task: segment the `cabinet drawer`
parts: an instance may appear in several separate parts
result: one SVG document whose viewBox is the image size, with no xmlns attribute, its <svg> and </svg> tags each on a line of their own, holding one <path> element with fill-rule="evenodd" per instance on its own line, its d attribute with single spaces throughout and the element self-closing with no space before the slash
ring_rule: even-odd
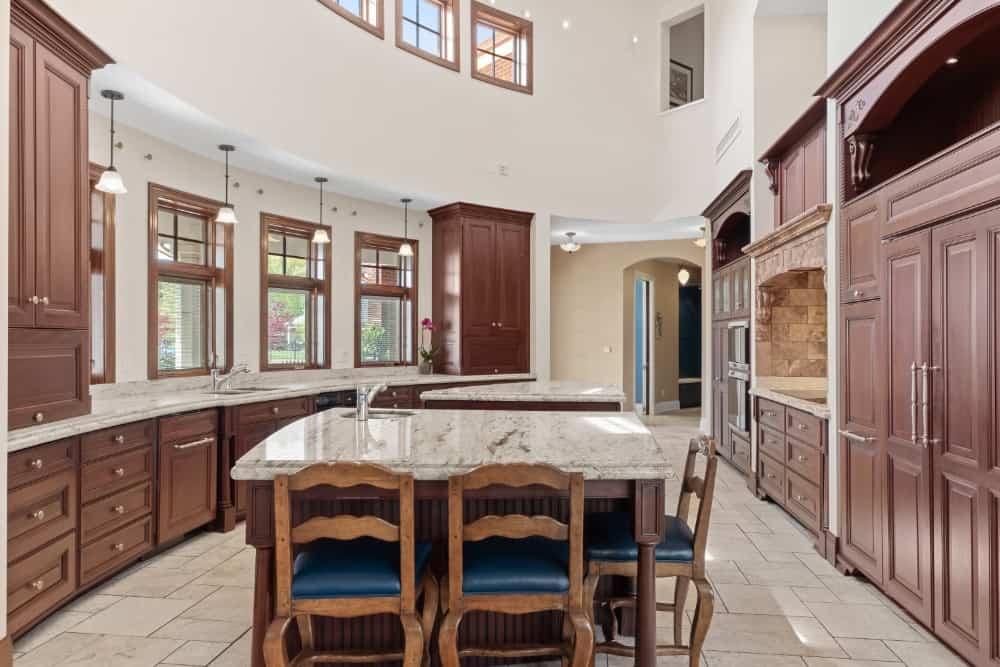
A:
<svg viewBox="0 0 1000 667">
<path fill-rule="evenodd" d="M 466 338 L 463 342 L 463 372 L 467 374 L 491 374 L 527 372 L 528 367 L 526 343 L 521 337 L 493 336 L 486 337 Z"/>
<path fill-rule="evenodd" d="M 751 465 L 751 449 L 749 441 L 744 439 L 731 430 L 732 456 L 731 460 L 738 469 L 744 473 L 749 473 Z"/>
<path fill-rule="evenodd" d="M 8 485 L 9 489 L 33 482 L 63 471 L 75 469 L 78 456 L 78 441 L 74 438 L 19 451 L 10 455 L 8 461 Z"/>
<path fill-rule="evenodd" d="M 130 449 L 140 446 L 153 444 L 155 440 L 156 423 L 153 419 L 142 422 L 128 424 L 83 435 L 81 439 L 81 453 L 82 461 L 86 463 Z"/>
<path fill-rule="evenodd" d="M 80 558 L 81 585 L 84 586 L 126 563 L 137 558 L 153 547 L 152 524 L 152 516 L 147 517 L 124 527 L 82 548 Z"/>
<path fill-rule="evenodd" d="M 785 469 L 783 465 L 768 456 L 763 455 L 758 462 L 759 474 L 759 482 L 762 489 L 774 499 L 781 501 L 785 498 Z"/>
<path fill-rule="evenodd" d="M 820 485 L 821 469 L 821 454 L 819 450 L 811 446 L 800 443 L 791 437 L 787 439 L 787 453 L 786 464 L 789 469 L 797 473 L 807 480 L 816 485 Z"/>
<path fill-rule="evenodd" d="M 308 397 L 292 399 L 253 404 L 239 407 L 238 424 L 243 425 L 279 419 L 295 418 L 312 414 L 312 399 Z"/>
<path fill-rule="evenodd" d="M 400 387 L 392 387 L 388 388 L 376 396 L 372 406 L 378 408 L 391 408 L 396 409 L 413 407 L 414 391 L 414 387 L 410 386 L 404 386 Z"/>
<path fill-rule="evenodd" d="M 757 398 L 758 411 L 757 418 L 759 424 L 768 426 L 782 433 L 785 431 L 785 406 L 762 398 Z"/>
<path fill-rule="evenodd" d="M 152 512 L 153 506 L 152 481 L 140 485 L 92 502 L 83 507 L 81 511 L 81 543 L 86 544 L 97 536 Z"/>
<path fill-rule="evenodd" d="M 14 635 L 56 607 L 76 590 L 76 552 L 75 535 L 70 533 L 53 543 L 10 565 L 8 569 L 7 603 L 8 617 L 8 633 Z"/>
<path fill-rule="evenodd" d="M 758 444 L 760 452 L 768 455 L 777 460 L 784 460 L 786 455 L 785 448 L 785 438 L 783 434 L 773 431 L 769 428 L 761 426 L 758 430 Z"/>
<path fill-rule="evenodd" d="M 786 432 L 789 437 L 820 448 L 822 441 L 822 425 L 824 421 L 810 414 L 791 408 L 787 408 L 786 419 L 787 425 Z"/>
<path fill-rule="evenodd" d="M 154 469 L 154 450 L 152 446 L 147 446 L 82 466 L 81 500 L 86 503 L 96 498 L 116 492 L 152 478 Z"/>
<path fill-rule="evenodd" d="M 16 560 L 67 532 L 76 529 L 78 516 L 76 470 L 67 470 L 58 474 L 19 488 L 9 493 L 8 500 L 8 562 Z"/>
<path fill-rule="evenodd" d="M 820 523 L 821 509 L 819 488 L 796 473 L 789 471 L 787 475 L 786 484 L 785 508 L 795 516 L 812 531 L 816 532 L 820 531 Z"/>
<path fill-rule="evenodd" d="M 218 427 L 218 412 L 213 409 L 160 418 L 159 423 L 160 442 L 174 442 L 182 440 L 193 440 L 200 436 L 217 433 Z"/>
<path fill-rule="evenodd" d="M 9 377 L 16 380 L 9 383 L 8 419 L 10 429 L 57 421 L 90 413 L 91 404 L 89 391 L 90 369 L 90 353 L 88 331 L 79 330 L 28 329 L 11 328 L 9 332 L 8 359 Z"/>
</svg>

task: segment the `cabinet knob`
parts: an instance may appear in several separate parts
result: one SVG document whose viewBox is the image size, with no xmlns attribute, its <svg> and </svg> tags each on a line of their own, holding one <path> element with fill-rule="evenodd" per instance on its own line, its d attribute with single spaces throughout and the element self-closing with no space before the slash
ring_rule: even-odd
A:
<svg viewBox="0 0 1000 667">
<path fill-rule="evenodd" d="M 126 510 L 126 508 L 122 505 L 118 505 L 113 508 L 113 512 L 119 515 L 121 515 L 125 514 Z"/>
<path fill-rule="evenodd" d="M 30 467 L 35 470 L 41 470 L 44 465 L 44 460 L 40 459 L 35 459 L 29 462 Z"/>
<path fill-rule="evenodd" d="M 123 543 L 117 543 L 113 545 L 113 550 L 116 552 L 123 552 L 125 547 Z"/>
<path fill-rule="evenodd" d="M 37 305 L 40 301 L 39 297 L 35 296 L 32 296 L 27 300 L 31 303 Z"/>
<path fill-rule="evenodd" d="M 770 479 L 774 479 L 775 477 L 776 476 L 772 473 L 769 473 L 765 476 Z"/>
<path fill-rule="evenodd" d="M 807 461 L 808 461 L 808 457 L 802 455 L 798 455 L 797 458 L 798 461 L 803 463 Z"/>
<path fill-rule="evenodd" d="M 113 440 L 114 440 L 115 443 L 120 445 L 125 443 L 125 436 L 121 434 L 114 436 Z"/>
<path fill-rule="evenodd" d="M 49 297 L 42 297 L 41 299 L 41 303 L 47 305 L 50 303 Z"/>
<path fill-rule="evenodd" d="M 399 404 L 397 403 L 393 403 L 393 407 L 394 409 L 398 409 L 399 408 Z"/>
<path fill-rule="evenodd" d="M 31 517 L 38 521 L 43 521 L 46 515 L 44 509 L 40 509 L 32 513 Z"/>
<path fill-rule="evenodd" d="M 861 290 L 854 290 L 852 295 L 856 298 L 858 298 L 864 295 L 864 292 Z"/>
<path fill-rule="evenodd" d="M 494 374 L 498 374 L 499 372 L 499 370 L 495 368 L 493 371 Z"/>
<path fill-rule="evenodd" d="M 113 474 L 118 477 L 122 477 L 125 475 L 125 471 L 124 467 L 120 467 L 113 470 Z"/>
<path fill-rule="evenodd" d="M 40 423 L 44 421 L 44 413 L 42 412 L 37 412 L 33 415 L 33 419 L 36 423 Z"/>
<path fill-rule="evenodd" d="M 795 498 L 797 501 L 802 502 L 806 501 L 808 499 L 804 496 L 800 495 L 796 495 Z"/>
<path fill-rule="evenodd" d="M 498 328 L 502 328 L 503 326 L 502 322 L 499 322 L 498 320 L 497 325 Z"/>
<path fill-rule="evenodd" d="M 39 592 L 43 590 L 45 586 L 44 580 L 37 580 L 33 582 L 32 581 L 31 586 L 34 590 Z"/>
<path fill-rule="evenodd" d="M 271 408 L 271 412 L 276 415 L 279 414 L 280 410 L 279 407 L 275 406 Z"/>
<path fill-rule="evenodd" d="M 763 412 L 762 410 L 762 415 L 766 417 L 772 418 L 776 416 L 776 413 L 770 410 L 764 410 Z"/>
<path fill-rule="evenodd" d="M 806 431 L 808 429 L 807 425 L 806 425 L 802 423 L 798 423 L 797 426 L 798 430 L 802 431 Z"/>
</svg>

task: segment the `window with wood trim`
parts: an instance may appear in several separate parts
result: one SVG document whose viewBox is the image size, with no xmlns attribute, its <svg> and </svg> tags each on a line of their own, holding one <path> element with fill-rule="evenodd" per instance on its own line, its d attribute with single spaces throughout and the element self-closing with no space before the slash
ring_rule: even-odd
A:
<svg viewBox="0 0 1000 667">
<path fill-rule="evenodd" d="M 319 2 L 341 16 L 376 36 L 384 39 L 384 0 L 319 0 Z"/>
<path fill-rule="evenodd" d="M 227 370 L 232 366 L 233 335 L 233 231 L 232 226 L 214 222 L 217 212 L 224 203 L 150 183 L 149 190 L 149 241 L 148 374 L 150 378 L 207 375 L 212 367 Z"/>
<path fill-rule="evenodd" d="M 97 191 L 95 187 L 105 167 L 90 163 L 89 175 L 90 193 L 90 274 L 91 310 L 91 384 L 113 383 L 115 378 L 115 195 Z"/>
<path fill-rule="evenodd" d="M 356 232 L 356 305 L 355 366 L 388 366 L 413 364 L 416 352 L 417 274 L 419 252 L 417 241 L 409 240 L 414 252 L 412 257 L 401 256 L 398 252 L 403 238 L 385 236 Z"/>
<path fill-rule="evenodd" d="M 398 47 L 440 65 L 458 71 L 458 0 L 396 0 L 396 43 Z"/>
<path fill-rule="evenodd" d="M 330 368 L 330 330 L 331 244 L 313 244 L 312 238 L 319 225 L 265 213 L 261 213 L 261 370 Z"/>
<path fill-rule="evenodd" d="M 477 79 L 513 90 L 531 94 L 533 89 L 532 70 L 532 22 L 478 2 L 472 1 L 471 24 L 472 40 L 471 49 L 473 56 L 472 76 Z"/>
</svg>

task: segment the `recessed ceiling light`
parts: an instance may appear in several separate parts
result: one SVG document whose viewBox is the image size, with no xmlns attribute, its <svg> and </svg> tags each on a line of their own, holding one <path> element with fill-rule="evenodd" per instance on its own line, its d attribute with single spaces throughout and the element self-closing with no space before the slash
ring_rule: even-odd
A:
<svg viewBox="0 0 1000 667">
<path fill-rule="evenodd" d="M 563 19 L 562 22 L 562 28 L 565 30 L 569 30 L 571 26 L 571 23 L 569 19 Z"/>
<path fill-rule="evenodd" d="M 632 39 L 632 43 L 634 44 L 638 44 L 639 42 L 639 36 L 637 35 L 633 35 Z"/>
<path fill-rule="evenodd" d="M 952 56 L 948 58 L 945 62 L 949 65 L 954 65 L 958 63 L 959 61 L 957 57 Z"/>
</svg>

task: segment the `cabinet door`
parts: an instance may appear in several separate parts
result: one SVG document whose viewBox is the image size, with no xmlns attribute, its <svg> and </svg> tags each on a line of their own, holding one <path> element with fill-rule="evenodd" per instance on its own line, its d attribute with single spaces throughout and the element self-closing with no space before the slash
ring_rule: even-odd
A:
<svg viewBox="0 0 1000 667">
<path fill-rule="evenodd" d="M 854 202 L 843 210 L 840 223 L 841 243 L 841 290 L 841 302 L 847 302 L 873 299 L 880 297 L 879 270 L 879 226 L 880 214 L 876 196 L 872 195 Z"/>
<path fill-rule="evenodd" d="M 245 425 L 240 425 L 238 434 L 235 439 L 235 450 L 233 456 L 233 463 L 270 435 L 276 431 L 276 424 L 272 420 Z M 246 512 L 248 495 L 246 482 L 234 481 L 234 505 L 237 513 L 242 514 Z"/>
<path fill-rule="evenodd" d="M 218 443 L 216 434 L 212 433 L 174 441 L 160 443 L 158 541 L 163 543 L 210 522 L 215 518 L 217 502 L 217 461 Z"/>
<path fill-rule="evenodd" d="M 36 307 L 35 326 L 49 328 L 85 329 L 89 327 L 88 308 L 89 293 L 88 258 L 89 252 L 87 122 L 87 79 L 41 45 L 36 43 L 35 61 L 36 111 L 35 115 L 36 185 L 36 292 L 41 301 Z"/>
<path fill-rule="evenodd" d="M 524 225 L 509 223 L 497 223 L 495 240 L 497 277 L 496 292 L 496 308 L 497 328 L 501 334 L 527 338 L 530 325 L 530 312 L 529 308 L 530 294 L 530 228 Z"/>
<path fill-rule="evenodd" d="M 34 41 L 15 25 L 10 25 L 10 53 L 9 184 L 9 212 L 8 313 L 10 326 L 33 327 L 35 310 L 30 298 L 35 295 L 34 278 L 35 274 L 34 177 Z"/>
<path fill-rule="evenodd" d="M 841 431 L 850 435 L 840 435 L 841 515 L 841 551 L 848 561 L 875 583 L 881 583 L 883 574 L 882 551 L 883 464 L 884 448 L 878 439 L 882 430 L 885 401 L 880 369 L 885 357 L 881 326 L 881 303 L 866 302 L 844 306 L 841 311 L 840 338 Z"/>
<path fill-rule="evenodd" d="M 714 326 L 712 339 L 713 349 L 712 355 L 713 361 L 713 402 L 712 411 L 713 435 L 716 441 L 717 451 L 727 459 L 732 459 L 731 444 L 728 425 L 728 393 L 727 388 L 728 354 L 727 342 L 728 326 L 724 323 Z"/>
<path fill-rule="evenodd" d="M 939 226 L 932 231 L 933 297 L 933 347 L 931 367 L 924 382 L 932 408 L 927 426 L 921 425 L 921 432 L 930 437 L 934 461 L 935 591 L 934 626 L 938 634 L 972 664 L 995 664 L 998 635 L 991 636 L 991 610 L 996 608 L 998 561 L 997 546 L 1000 500 L 1000 448 L 995 418 L 1000 382 L 996 366 L 1000 349 L 998 306 L 1000 302 L 1000 214 L 994 209 L 961 222 Z M 993 618 L 993 634 L 1000 619 Z"/>
<path fill-rule="evenodd" d="M 90 351 L 87 332 L 76 330 L 37 330 L 17 328 L 10 330 L 8 343 L 9 367 L 9 383 L 8 424 L 11 429 L 37 424 L 47 423 L 86 414 L 90 411 L 89 379 L 90 367 Z"/>
<path fill-rule="evenodd" d="M 483 220 L 473 220 L 463 224 L 462 319 L 464 335 L 491 336 L 496 329 L 496 301 L 495 297 L 498 287 L 496 282 L 495 223 Z"/>
<path fill-rule="evenodd" d="M 919 389 L 917 373 L 914 368 L 930 358 L 930 238 L 927 232 L 898 239 L 885 246 L 883 283 L 885 291 L 883 320 L 886 330 L 888 412 L 886 424 L 884 556 L 884 586 L 889 595 L 915 617 L 929 626 L 932 614 L 931 507 L 930 455 L 918 438 L 918 411 L 913 398 Z"/>
</svg>

